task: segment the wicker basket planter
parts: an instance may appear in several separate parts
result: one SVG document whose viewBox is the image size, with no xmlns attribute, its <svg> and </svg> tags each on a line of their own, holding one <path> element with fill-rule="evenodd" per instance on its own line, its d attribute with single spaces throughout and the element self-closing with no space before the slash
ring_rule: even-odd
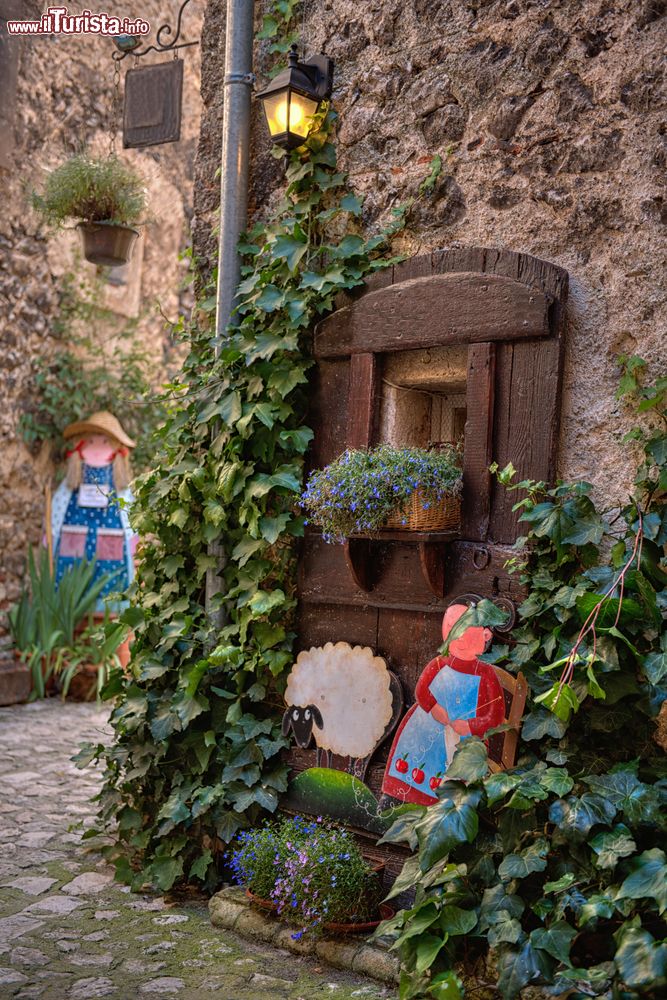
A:
<svg viewBox="0 0 667 1000">
<path fill-rule="evenodd" d="M 387 518 L 384 526 L 394 530 L 417 531 L 423 532 L 455 530 L 459 528 L 461 505 L 461 500 L 459 496 L 451 496 L 445 497 L 438 503 L 427 501 L 420 490 L 416 490 L 412 495 L 407 506 Z"/>
</svg>

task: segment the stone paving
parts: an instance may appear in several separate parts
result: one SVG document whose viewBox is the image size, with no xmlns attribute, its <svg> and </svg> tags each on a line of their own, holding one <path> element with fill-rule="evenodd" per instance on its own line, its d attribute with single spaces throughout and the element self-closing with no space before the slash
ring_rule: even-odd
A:
<svg viewBox="0 0 667 1000">
<path fill-rule="evenodd" d="M 108 739 L 104 713 L 93 706 L 50 700 L 0 710 L 0 998 L 59 1000 L 144 1000 L 179 997 L 183 1000 L 266 1000 L 347 1000 L 356 996 L 375 1000 L 396 996 L 392 989 L 261 943 L 253 943 L 210 925 L 205 897 L 171 903 L 159 895 L 134 894 L 113 881 L 111 867 L 81 838 L 96 809 L 90 801 L 100 779 L 93 767 L 79 772 L 69 759 L 82 741 Z"/>
</svg>

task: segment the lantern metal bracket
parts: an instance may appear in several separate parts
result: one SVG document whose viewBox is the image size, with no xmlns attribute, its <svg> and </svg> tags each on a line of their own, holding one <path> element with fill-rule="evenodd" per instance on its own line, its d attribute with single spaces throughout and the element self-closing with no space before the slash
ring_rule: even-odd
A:
<svg viewBox="0 0 667 1000">
<path fill-rule="evenodd" d="M 122 61 L 126 56 L 130 55 L 136 58 L 141 58 L 152 51 L 159 52 L 169 52 L 199 44 L 199 41 L 179 42 L 183 13 L 190 0 L 183 0 L 177 18 L 175 34 L 173 40 L 169 42 L 163 40 L 172 35 L 172 27 L 167 21 L 157 29 L 155 44 L 140 50 L 141 41 L 140 37 L 127 35 L 114 37 L 114 43 L 119 51 L 112 53 L 112 58 L 117 62 Z"/>
<path fill-rule="evenodd" d="M 334 65 L 333 60 L 323 53 L 313 55 L 303 62 L 299 61 L 297 43 L 292 43 L 288 59 L 289 68 L 293 69 L 297 68 L 306 75 L 311 85 L 313 95 L 319 101 L 328 99 L 331 95 L 333 87 L 333 79 Z"/>
</svg>

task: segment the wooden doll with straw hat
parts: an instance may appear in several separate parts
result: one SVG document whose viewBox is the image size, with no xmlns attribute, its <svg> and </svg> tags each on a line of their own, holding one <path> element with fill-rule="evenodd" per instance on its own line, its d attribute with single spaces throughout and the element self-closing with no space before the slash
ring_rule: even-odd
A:
<svg viewBox="0 0 667 1000">
<path fill-rule="evenodd" d="M 125 432 L 117 418 L 107 411 L 99 411 L 84 420 L 69 424 L 62 433 L 71 446 L 67 453 L 66 476 L 52 498 L 49 520 L 56 582 L 60 581 L 68 568 L 82 559 L 95 560 L 95 578 L 110 575 L 97 601 L 97 611 L 103 611 L 106 603 L 110 610 L 119 610 L 124 602 L 117 602 L 112 608 L 105 600 L 108 594 L 125 591 L 134 576 L 134 553 L 137 537 L 129 524 L 128 509 L 133 499 L 129 486 L 130 481 L 129 452 L 136 444 Z"/>
</svg>

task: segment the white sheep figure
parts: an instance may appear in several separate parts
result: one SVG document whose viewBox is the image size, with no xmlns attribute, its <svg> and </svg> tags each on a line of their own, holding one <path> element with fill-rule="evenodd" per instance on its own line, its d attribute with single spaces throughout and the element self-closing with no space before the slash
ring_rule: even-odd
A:
<svg viewBox="0 0 667 1000">
<path fill-rule="evenodd" d="M 389 734 L 397 722 L 403 703 L 402 692 L 397 678 L 388 669 L 384 659 L 375 655 L 369 647 L 351 646 L 346 642 L 328 643 L 322 647 L 315 647 L 300 653 L 289 675 L 285 697 L 288 707 L 283 718 L 283 732 L 286 736 L 291 729 L 300 748 L 308 748 L 314 739 L 317 749 L 317 764 L 321 767 L 323 751 L 326 756 L 325 767 L 331 767 L 331 754 L 350 757 L 348 770 L 363 780 L 370 755 Z"/>
</svg>

